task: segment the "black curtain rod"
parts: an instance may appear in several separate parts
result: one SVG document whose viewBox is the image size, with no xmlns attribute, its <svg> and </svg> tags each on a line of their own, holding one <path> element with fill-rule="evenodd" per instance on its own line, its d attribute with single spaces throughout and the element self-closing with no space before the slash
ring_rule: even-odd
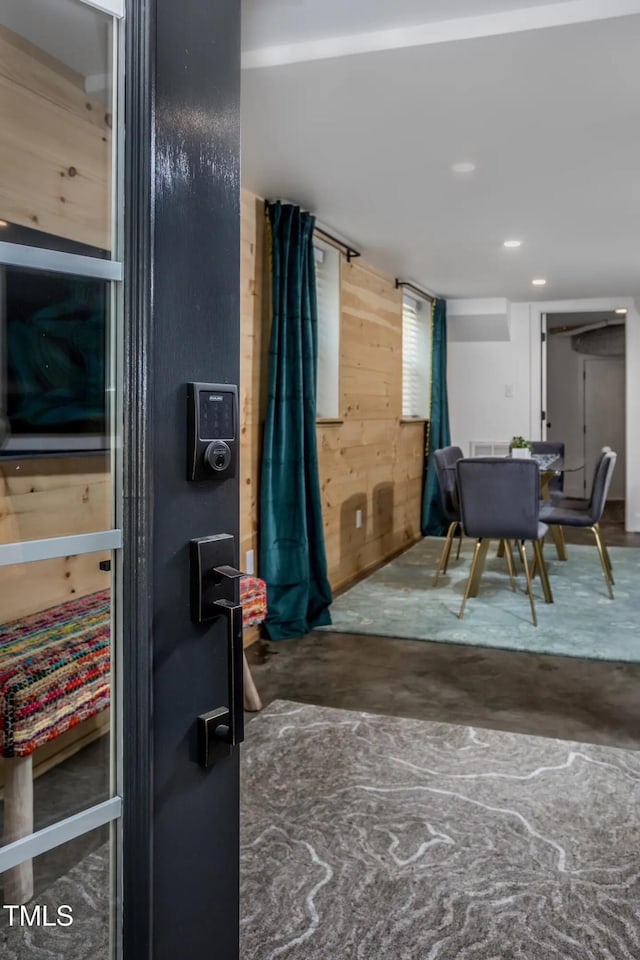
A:
<svg viewBox="0 0 640 960">
<path fill-rule="evenodd" d="M 315 227 L 314 232 L 327 240 L 345 252 L 347 262 L 349 262 L 353 259 L 360 257 L 361 253 L 343 241 L 335 237 L 323 229 Z"/>
<path fill-rule="evenodd" d="M 356 258 L 361 256 L 361 253 L 354 248 L 349 244 L 337 238 L 322 228 L 315 225 L 314 232 L 327 240 L 344 252 L 348 262 Z M 265 202 L 265 210 L 271 204 L 276 202 L 287 203 L 291 205 L 296 205 L 288 201 L 276 201 L 267 199 Z"/>
<path fill-rule="evenodd" d="M 434 294 L 428 293 L 409 281 L 402 281 L 396 277 L 395 282 L 395 288 L 397 289 L 406 287 L 422 298 L 431 301 L 438 299 Z"/>
</svg>

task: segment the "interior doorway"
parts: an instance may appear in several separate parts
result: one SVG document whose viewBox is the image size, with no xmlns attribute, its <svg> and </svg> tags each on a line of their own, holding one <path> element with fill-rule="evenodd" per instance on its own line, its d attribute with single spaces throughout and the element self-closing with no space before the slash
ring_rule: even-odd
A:
<svg viewBox="0 0 640 960">
<path fill-rule="evenodd" d="M 565 443 L 565 455 L 570 462 L 584 464 L 584 469 L 566 473 L 565 478 L 565 492 L 567 496 L 581 497 L 588 496 L 598 454 L 605 444 L 615 450 L 618 457 L 609 499 L 622 502 L 625 498 L 625 419 L 625 378 L 626 328 L 625 316 L 612 310 L 584 313 L 549 313 L 546 318 L 547 334 L 547 393 L 546 416 L 547 440 Z"/>
<path fill-rule="evenodd" d="M 609 500 L 625 501 L 625 424 L 624 420 L 625 398 L 625 356 L 602 357 L 590 356 L 583 359 L 583 429 L 585 458 L 585 479 L 593 475 L 597 459 L 603 446 L 608 445 L 619 454 L 609 493 Z"/>
</svg>

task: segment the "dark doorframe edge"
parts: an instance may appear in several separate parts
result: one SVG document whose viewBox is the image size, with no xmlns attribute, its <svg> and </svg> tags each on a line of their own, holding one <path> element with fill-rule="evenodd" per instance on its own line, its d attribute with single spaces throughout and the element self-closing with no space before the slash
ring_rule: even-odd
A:
<svg viewBox="0 0 640 960">
<path fill-rule="evenodd" d="M 152 581 L 153 519 L 152 432 L 150 428 L 152 382 L 150 376 L 152 346 L 153 284 L 153 125 L 155 62 L 155 0 L 126 0 L 124 194 L 125 223 L 124 278 L 124 324 L 123 525 L 124 536 L 122 609 L 124 666 L 123 673 L 123 728 L 122 917 L 123 955 L 126 960 L 152 960 L 152 924 L 153 795 L 152 790 L 152 622 L 153 602 Z"/>
</svg>

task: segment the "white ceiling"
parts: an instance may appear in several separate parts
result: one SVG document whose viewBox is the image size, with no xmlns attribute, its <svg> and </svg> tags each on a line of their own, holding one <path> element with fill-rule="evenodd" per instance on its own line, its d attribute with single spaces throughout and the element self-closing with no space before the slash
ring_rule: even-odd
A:
<svg viewBox="0 0 640 960">
<path fill-rule="evenodd" d="M 243 184 L 263 197 L 285 197 L 310 209 L 382 269 L 451 297 L 507 296 L 511 301 L 637 295 L 640 285 L 640 15 L 515 33 L 243 70 Z M 427 18 L 510 11 L 524 0 L 369 0 L 305 0 L 245 0 L 244 49 L 343 33 L 350 29 L 373 30 Z M 451 164 L 469 159 L 477 165 L 471 176 L 453 175 Z M 524 241 L 520 250 L 504 250 L 502 241 L 514 237 Z M 548 279 L 544 288 L 530 286 L 536 275 Z M 611 10 L 616 0 L 606 0 L 599 8 Z M 556 2 L 556 9 L 577 6 Z"/>
<path fill-rule="evenodd" d="M 340 35 L 394 28 L 488 14 L 509 12 L 525 7 L 534 8 L 566 3 L 566 0 L 392 0 L 296 0 L 243 0 L 243 50 L 259 49 L 286 43 L 297 43 Z"/>
</svg>

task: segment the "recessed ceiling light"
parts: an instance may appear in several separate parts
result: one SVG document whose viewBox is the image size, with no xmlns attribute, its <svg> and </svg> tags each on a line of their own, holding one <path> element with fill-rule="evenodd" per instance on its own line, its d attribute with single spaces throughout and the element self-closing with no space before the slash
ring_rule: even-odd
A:
<svg viewBox="0 0 640 960">
<path fill-rule="evenodd" d="M 517 248 L 522 245 L 522 241 L 514 239 L 509 240 L 505 240 L 503 244 L 504 248 Z"/>
<path fill-rule="evenodd" d="M 536 278 L 532 280 L 532 284 L 538 286 L 542 286 L 546 284 L 546 279 L 542 278 Z"/>
<path fill-rule="evenodd" d="M 616 308 L 614 313 L 621 315 L 626 315 L 627 313 L 627 308 Z"/>
<path fill-rule="evenodd" d="M 468 161 L 454 163 L 451 168 L 455 173 L 466 174 L 472 173 L 476 168 L 475 163 Z"/>
</svg>

